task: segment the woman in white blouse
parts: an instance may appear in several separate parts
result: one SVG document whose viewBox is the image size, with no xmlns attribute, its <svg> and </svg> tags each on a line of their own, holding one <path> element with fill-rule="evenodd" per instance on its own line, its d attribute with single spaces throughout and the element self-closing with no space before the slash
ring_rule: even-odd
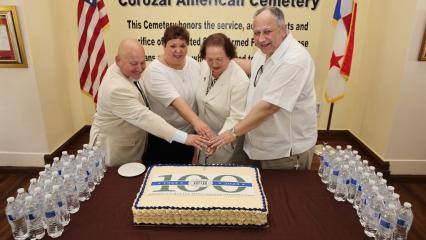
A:
<svg viewBox="0 0 426 240">
<path fill-rule="evenodd" d="M 220 134 L 225 131 L 232 129 L 244 116 L 249 80 L 242 68 L 232 59 L 236 57 L 236 50 L 230 39 L 225 35 L 221 33 L 217 33 L 209 36 L 203 43 L 200 50 L 200 55 L 204 60 L 201 64 L 201 84 L 197 91 L 196 98 L 200 118 L 213 130 L 215 134 Z M 239 151 L 235 145 L 230 144 L 219 149 L 211 155 L 204 153 L 200 153 L 199 160 L 200 163 L 226 163 L 230 162 L 231 157 Z M 242 139 L 240 139 L 240 145 L 237 141 L 237 145 L 240 149 Z"/>
<path fill-rule="evenodd" d="M 200 70 L 199 63 L 187 55 L 189 37 L 189 33 L 185 28 L 175 25 L 166 28 L 162 39 L 164 53 L 150 64 L 145 71 L 143 77 L 143 84 L 146 91 L 150 109 L 165 119 L 168 123 L 181 130 L 188 133 L 192 133 L 195 131 L 199 134 L 209 138 L 213 136 L 213 132 L 197 115 L 197 111 L 195 99 L 195 94 L 199 79 Z M 191 164 L 194 154 L 194 149 L 195 148 L 174 142 L 170 143 L 152 135 L 149 135 L 147 149 L 143 156 L 143 160 L 144 164 L 149 165 L 161 163 L 164 164 Z"/>
</svg>

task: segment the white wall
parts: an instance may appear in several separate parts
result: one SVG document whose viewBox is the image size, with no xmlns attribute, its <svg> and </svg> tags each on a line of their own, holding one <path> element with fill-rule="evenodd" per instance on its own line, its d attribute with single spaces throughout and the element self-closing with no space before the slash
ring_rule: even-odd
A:
<svg viewBox="0 0 426 240">
<path fill-rule="evenodd" d="M 0 5 L 17 5 L 17 10 L 20 21 L 20 25 L 25 48 L 27 52 L 28 68 L 0 68 L 0 111 L 1 115 L 0 120 L 0 166 L 41 166 L 44 164 L 43 155 L 48 152 L 47 142 L 41 110 L 40 97 L 37 88 L 37 84 L 31 55 L 31 51 L 26 33 L 27 33 L 27 28 L 24 15 L 21 10 L 22 0 L 9 1 L 1 0 Z"/>
</svg>

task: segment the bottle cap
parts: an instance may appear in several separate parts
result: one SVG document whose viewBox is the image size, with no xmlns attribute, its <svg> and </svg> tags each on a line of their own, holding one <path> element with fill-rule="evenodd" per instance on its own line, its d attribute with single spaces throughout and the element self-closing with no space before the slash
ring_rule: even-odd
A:
<svg viewBox="0 0 426 240">
<path fill-rule="evenodd" d="M 17 193 L 21 194 L 25 192 L 24 188 L 19 188 L 18 190 L 17 188 Z"/>
<path fill-rule="evenodd" d="M 30 181 L 30 183 L 36 183 L 37 179 L 35 178 L 31 178 Z"/>
<path fill-rule="evenodd" d="M 337 145 L 336 148 L 337 150 L 341 150 L 343 148 L 339 145 Z"/>
<path fill-rule="evenodd" d="M 411 206 L 411 203 L 407 202 L 404 202 L 403 206 L 404 204 L 404 207 L 409 208 L 411 208 L 412 204 Z"/>
<path fill-rule="evenodd" d="M 7 200 L 8 203 L 10 203 L 14 201 L 16 199 L 13 197 L 8 197 Z"/>
<path fill-rule="evenodd" d="M 62 151 L 62 155 L 67 155 L 69 153 L 66 151 Z"/>
<path fill-rule="evenodd" d="M 54 156 L 53 161 L 59 161 L 59 157 L 55 157 Z"/>
</svg>

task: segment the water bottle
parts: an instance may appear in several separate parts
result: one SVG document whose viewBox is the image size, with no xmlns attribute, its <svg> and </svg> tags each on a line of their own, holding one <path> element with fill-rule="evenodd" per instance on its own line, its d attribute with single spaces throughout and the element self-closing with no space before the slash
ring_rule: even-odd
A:
<svg viewBox="0 0 426 240">
<path fill-rule="evenodd" d="M 321 154 L 320 155 L 320 165 L 318 170 L 318 174 L 321 178 L 324 170 L 324 160 L 326 156 L 326 154 L 327 156 L 330 150 L 331 152 L 332 147 L 328 145 L 327 145 L 322 148 L 322 150 L 323 150 Z"/>
<path fill-rule="evenodd" d="M 379 220 L 381 214 L 384 210 L 383 196 L 379 195 L 377 195 L 378 191 L 376 186 L 374 186 L 373 189 L 373 193 L 369 204 L 368 215 L 364 231 L 365 234 L 370 237 L 374 237 L 378 228 Z"/>
<path fill-rule="evenodd" d="M 72 214 L 78 212 L 78 211 L 80 207 L 80 203 L 78 197 L 78 191 L 74 178 L 67 174 L 65 175 L 64 176 L 64 193 L 67 203 L 68 211 Z"/>
<path fill-rule="evenodd" d="M 69 156 L 67 151 L 62 151 L 62 154 L 60 160 L 62 163 L 70 161 L 69 160 Z"/>
<path fill-rule="evenodd" d="M 45 179 L 47 179 L 51 178 L 51 175 L 54 170 L 53 169 L 51 165 L 52 164 L 46 164 L 45 167 L 44 171 L 45 173 Z"/>
<path fill-rule="evenodd" d="M 43 225 L 43 219 L 42 215 L 43 211 L 32 196 L 27 196 L 25 202 L 25 217 L 27 225 L 29 238 L 32 239 L 42 239 L 45 235 L 45 231 Z"/>
<path fill-rule="evenodd" d="M 359 179 L 357 182 L 356 190 L 353 203 L 353 207 L 358 211 L 361 201 L 363 186 L 366 186 L 369 176 L 368 176 L 369 174 L 361 171 L 364 169 L 362 167 L 358 167 L 357 170 L 357 174 L 358 172 Z"/>
<path fill-rule="evenodd" d="M 39 186 L 36 178 L 31 178 L 30 180 L 30 184 L 28 188 L 28 192 L 31 196 L 33 193 L 35 188 Z"/>
<path fill-rule="evenodd" d="M 101 154 L 97 146 L 95 146 L 93 147 L 94 155 L 94 166 L 93 168 L 95 173 L 94 176 L 94 181 L 96 185 L 100 184 L 101 181 L 104 175 L 101 158 Z"/>
<path fill-rule="evenodd" d="M 14 239 L 19 240 L 23 240 L 27 238 L 28 236 L 28 232 L 26 223 L 22 208 L 19 208 L 19 205 L 16 205 L 15 198 L 10 196 L 7 200 L 6 213 L 8 221 L 11 227 L 12 234 Z"/>
<path fill-rule="evenodd" d="M 368 184 L 364 185 L 363 184 L 363 189 L 361 198 L 361 202 L 357 213 L 359 217 L 359 220 L 362 226 L 365 227 L 367 220 L 369 212 L 369 204 L 371 204 L 371 200 L 373 193 L 373 189 L 371 188 L 375 187 L 378 188 L 374 185 L 374 181 L 372 180 L 368 180 Z"/>
<path fill-rule="evenodd" d="M 334 193 L 337 185 L 337 179 L 339 175 L 341 167 L 342 158 L 339 157 L 338 156 L 332 164 L 331 170 L 330 173 L 330 177 L 327 189 L 328 190 L 333 193 Z"/>
<path fill-rule="evenodd" d="M 401 208 L 402 207 L 400 201 L 400 195 L 396 193 L 393 193 L 390 201 L 388 202 L 391 203 L 394 205 L 395 205 L 396 212 L 398 213 L 398 212 Z"/>
<path fill-rule="evenodd" d="M 409 231 L 413 220 L 413 214 L 411 208 L 411 204 L 408 202 L 404 202 L 403 206 L 400 209 L 397 214 L 397 222 L 396 227 L 394 233 L 394 239 L 397 240 L 406 240 Z"/>
<path fill-rule="evenodd" d="M 345 151 L 345 155 L 347 155 L 351 157 L 352 157 L 353 152 L 352 147 L 351 145 L 346 145 L 346 147 L 344 151 Z"/>
<path fill-rule="evenodd" d="M 101 160 L 103 171 L 105 173 L 107 169 L 106 168 L 106 164 L 105 162 L 106 158 L 106 154 L 105 147 L 100 140 L 97 140 L 95 145 L 97 146 L 100 152 Z"/>
<path fill-rule="evenodd" d="M 38 206 L 38 207 L 43 213 L 44 206 L 45 193 L 42 187 L 36 187 L 32 195 L 34 201 Z M 42 213 L 41 218 L 43 225 L 44 228 L 48 228 L 47 227 L 45 219 L 44 214 L 43 215 Z"/>
<path fill-rule="evenodd" d="M 59 172 L 57 173 L 61 176 L 63 168 L 63 161 L 62 163 L 58 157 L 55 157 L 53 162 L 52 165 L 52 172 Z"/>
<path fill-rule="evenodd" d="M 51 194 L 46 194 L 45 197 L 44 206 L 44 210 L 47 228 L 47 233 L 50 237 L 55 238 L 56 238 L 62 235 L 64 229 L 59 217 L 59 212 L 53 199 L 52 198 Z"/>
<path fill-rule="evenodd" d="M 46 174 L 45 171 L 41 171 L 39 172 L 38 183 L 40 187 L 43 187 L 44 186 L 44 182 L 46 179 L 50 179 L 50 177 L 48 178 L 46 178 Z"/>
<path fill-rule="evenodd" d="M 349 173 L 349 165 L 345 164 L 346 165 L 343 165 L 342 169 L 337 179 L 337 183 L 336 188 L 334 195 L 334 198 L 338 201 L 342 202 L 346 201 L 348 193 L 348 187 L 350 182 Z"/>
<path fill-rule="evenodd" d="M 16 202 L 17 207 L 22 209 L 24 208 L 25 200 L 26 197 L 30 195 L 29 194 L 25 192 L 24 188 L 20 188 L 18 189 L 17 190 L 17 195 L 15 199 L 15 204 Z"/>
<path fill-rule="evenodd" d="M 65 162 L 63 165 L 63 176 L 68 175 L 73 176 L 75 174 L 75 170 L 73 168 L 71 164 L 71 162 Z"/>
<path fill-rule="evenodd" d="M 87 180 L 88 188 L 89 192 L 93 192 L 95 188 L 93 173 L 93 171 L 90 165 L 89 160 L 88 158 L 84 157 L 82 159 L 82 166 L 85 171 L 87 175 Z"/>
<path fill-rule="evenodd" d="M 78 197 L 79 201 L 85 201 L 89 199 L 90 197 L 90 192 L 88 188 L 88 177 L 86 172 L 83 168 L 81 164 L 79 165 L 77 165 L 77 172 L 76 183 L 79 194 Z"/>
<path fill-rule="evenodd" d="M 379 222 L 377 230 L 375 237 L 376 240 L 392 240 L 393 233 L 395 228 L 396 218 L 395 206 L 393 204 L 389 204 L 384 210 L 380 216 Z"/>
<path fill-rule="evenodd" d="M 347 201 L 352 204 L 353 204 L 355 196 L 356 190 L 357 185 L 359 176 L 358 171 L 357 173 L 356 163 L 354 160 L 350 160 L 352 161 L 349 161 L 349 178 L 350 180 L 348 186 Z"/>
<path fill-rule="evenodd" d="M 62 224 L 64 226 L 68 225 L 70 221 L 70 212 L 69 214 L 67 203 L 65 198 L 60 189 L 58 185 L 54 185 L 53 188 L 52 194 L 52 199 L 56 202 L 57 206 L 56 206 L 59 212 L 59 217 Z"/>
<path fill-rule="evenodd" d="M 329 177 L 330 173 L 330 160 L 334 158 L 335 152 L 334 150 L 330 150 L 330 152 L 326 155 L 324 157 L 324 168 L 323 173 L 321 179 L 322 182 L 326 184 L 328 184 Z"/>
</svg>

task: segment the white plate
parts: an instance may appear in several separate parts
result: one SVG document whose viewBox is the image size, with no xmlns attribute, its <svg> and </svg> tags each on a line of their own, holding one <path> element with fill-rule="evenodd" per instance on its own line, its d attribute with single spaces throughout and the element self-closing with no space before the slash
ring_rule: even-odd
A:
<svg viewBox="0 0 426 240">
<path fill-rule="evenodd" d="M 137 176 L 141 174 L 145 171 L 146 167 L 143 164 L 135 162 L 130 162 L 132 163 L 127 163 L 119 167 L 118 172 L 118 174 L 124 177 L 132 177 Z"/>
</svg>

